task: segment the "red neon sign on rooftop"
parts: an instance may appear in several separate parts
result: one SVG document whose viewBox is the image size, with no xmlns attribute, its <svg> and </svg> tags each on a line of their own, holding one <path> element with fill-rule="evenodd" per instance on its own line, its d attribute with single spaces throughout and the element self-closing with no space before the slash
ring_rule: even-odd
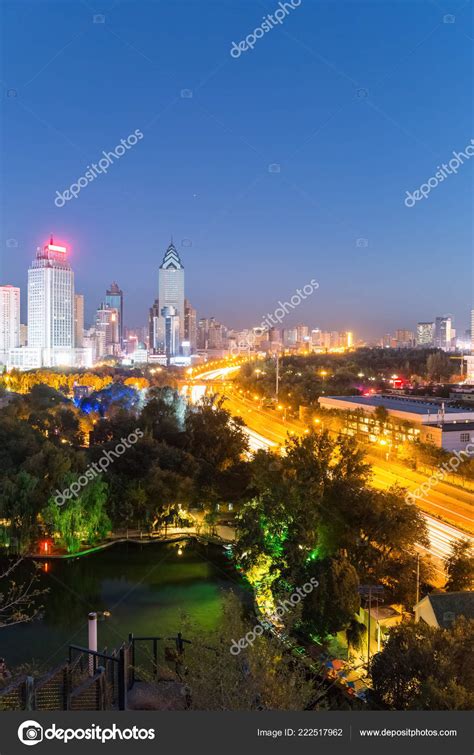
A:
<svg viewBox="0 0 474 755">
<path fill-rule="evenodd" d="M 53 236 L 51 235 L 49 243 L 45 245 L 44 249 L 48 251 L 57 252 L 64 254 L 66 254 L 67 250 L 67 247 L 62 245 L 58 245 L 54 243 Z"/>
</svg>

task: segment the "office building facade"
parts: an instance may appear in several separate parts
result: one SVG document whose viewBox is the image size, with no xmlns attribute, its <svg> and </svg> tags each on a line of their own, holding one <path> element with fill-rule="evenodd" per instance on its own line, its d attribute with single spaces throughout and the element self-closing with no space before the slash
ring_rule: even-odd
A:
<svg viewBox="0 0 474 755">
<path fill-rule="evenodd" d="M 20 346 L 20 289 L 11 285 L 0 286 L 0 364 L 6 364 L 9 350 Z"/>
</svg>

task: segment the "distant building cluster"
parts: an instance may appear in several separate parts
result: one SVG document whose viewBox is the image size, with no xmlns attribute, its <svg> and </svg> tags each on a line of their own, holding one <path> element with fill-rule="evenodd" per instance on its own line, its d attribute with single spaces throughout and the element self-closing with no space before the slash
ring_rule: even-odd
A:
<svg viewBox="0 0 474 755">
<path fill-rule="evenodd" d="M 89 327 L 84 326 L 85 310 L 84 296 L 75 290 L 74 272 L 68 258 L 68 247 L 51 239 L 38 249 L 28 271 L 27 312 L 27 326 L 20 322 L 20 289 L 12 285 L 0 285 L 0 368 L 27 370 L 43 367 L 87 368 L 105 362 L 120 362 L 125 365 L 154 364 L 185 366 L 203 360 L 256 352 L 296 354 L 342 352 L 355 346 L 353 331 L 326 331 L 302 323 L 286 327 L 260 326 L 237 330 L 229 328 L 214 317 L 198 317 L 196 310 L 186 296 L 184 265 L 172 240 L 166 251 L 158 271 L 157 296 L 149 310 L 147 327 L 135 329 L 126 328 L 124 321 L 124 294 L 118 283 L 112 282 L 99 305 Z M 471 314 L 471 331 L 458 338 L 450 315 L 440 316 L 431 321 L 417 323 L 416 330 L 400 329 L 383 337 L 380 346 L 394 348 L 436 347 L 446 351 L 458 349 L 474 352 L 474 309 Z M 474 383 L 474 356 L 466 357 L 468 373 Z"/>
<path fill-rule="evenodd" d="M 412 348 L 416 347 L 427 348 L 438 348 L 448 352 L 457 350 L 464 351 L 474 351 L 474 310 L 471 310 L 471 329 L 458 334 L 454 327 L 452 315 L 439 316 L 430 321 L 418 322 L 415 330 L 403 329 L 397 329 L 394 334 L 385 334 L 379 344 L 385 348 Z"/>
</svg>

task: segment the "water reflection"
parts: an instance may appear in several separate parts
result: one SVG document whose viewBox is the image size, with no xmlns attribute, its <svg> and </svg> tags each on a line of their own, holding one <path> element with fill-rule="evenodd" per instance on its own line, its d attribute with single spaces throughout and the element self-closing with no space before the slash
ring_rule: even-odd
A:
<svg viewBox="0 0 474 755">
<path fill-rule="evenodd" d="M 203 628 L 212 629 L 219 623 L 222 597 L 221 591 L 236 587 L 236 577 L 229 562 L 217 547 L 188 542 L 177 544 L 142 544 L 122 543 L 82 558 L 62 560 L 50 560 L 42 562 L 40 572 L 40 586 L 50 590 L 44 597 L 44 618 L 40 621 L 3 629 L 0 635 L 0 656 L 6 656 L 9 667 L 34 660 L 48 666 L 59 663 L 66 657 L 68 643 L 87 645 L 87 616 L 90 611 L 100 612 L 99 647 L 116 647 L 132 632 L 136 635 L 153 635 L 174 634 L 180 629 L 185 614 Z M 21 579 L 25 579 L 33 564 L 23 561 Z"/>
</svg>

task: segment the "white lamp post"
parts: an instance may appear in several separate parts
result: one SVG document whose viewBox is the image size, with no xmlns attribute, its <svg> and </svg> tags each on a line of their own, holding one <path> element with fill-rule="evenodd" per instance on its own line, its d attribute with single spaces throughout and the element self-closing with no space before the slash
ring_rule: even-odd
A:
<svg viewBox="0 0 474 755">
<path fill-rule="evenodd" d="M 89 650 L 97 652 L 97 613 L 91 612 L 88 616 L 88 646 Z M 94 656 L 89 654 L 89 673 L 92 677 L 94 673 Z"/>
</svg>

